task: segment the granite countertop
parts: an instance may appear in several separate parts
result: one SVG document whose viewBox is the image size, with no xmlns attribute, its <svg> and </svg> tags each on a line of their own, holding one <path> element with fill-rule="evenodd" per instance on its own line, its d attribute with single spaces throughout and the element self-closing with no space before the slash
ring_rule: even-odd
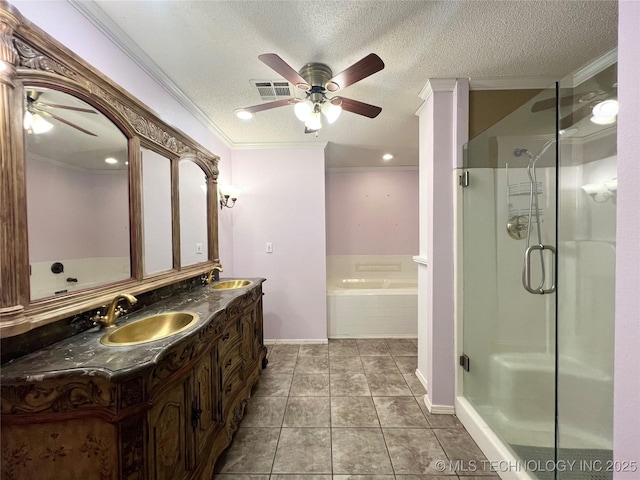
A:
<svg viewBox="0 0 640 480">
<path fill-rule="evenodd" d="M 154 341 L 132 346 L 105 346 L 100 343 L 100 339 L 107 331 L 96 327 L 3 365 L 0 375 L 0 383 L 12 383 L 40 381 L 59 376 L 99 376 L 113 380 L 130 374 L 134 371 L 154 364 L 161 353 L 182 340 L 196 334 L 213 320 L 216 314 L 228 307 L 231 302 L 264 282 L 264 278 L 248 278 L 252 283 L 245 287 L 227 290 L 214 290 L 208 285 L 192 289 L 156 303 L 117 320 L 116 325 L 120 326 L 149 316 L 167 312 L 186 311 L 198 314 L 199 318 L 192 327 L 175 335 Z M 220 281 L 234 280 L 226 278 Z"/>
</svg>

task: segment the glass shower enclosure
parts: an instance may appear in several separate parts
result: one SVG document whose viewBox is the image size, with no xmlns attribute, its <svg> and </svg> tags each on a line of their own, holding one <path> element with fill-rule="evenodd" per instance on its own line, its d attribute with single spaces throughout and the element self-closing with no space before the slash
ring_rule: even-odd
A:
<svg viewBox="0 0 640 480">
<path fill-rule="evenodd" d="M 603 480 L 612 478 L 613 346 L 616 191 L 616 64 L 586 78 L 571 76 L 549 87 L 497 124 L 470 141 L 465 148 L 465 168 L 469 173 L 469 185 L 463 189 L 463 353 L 469 360 L 469 369 L 463 373 L 463 396 L 519 462 L 509 467 L 539 480 L 558 479 Z"/>
</svg>

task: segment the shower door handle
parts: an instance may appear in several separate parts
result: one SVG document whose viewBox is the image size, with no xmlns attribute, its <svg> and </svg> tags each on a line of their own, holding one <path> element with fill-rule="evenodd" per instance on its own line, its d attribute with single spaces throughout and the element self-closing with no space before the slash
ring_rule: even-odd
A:
<svg viewBox="0 0 640 480">
<path fill-rule="evenodd" d="M 544 250 L 548 250 L 552 252 L 552 257 L 554 258 L 556 254 L 556 250 L 554 246 L 541 244 L 539 245 L 533 245 L 526 249 L 525 254 L 524 271 L 522 280 L 524 289 L 533 294 L 547 294 L 554 293 L 556 289 L 555 280 L 555 269 L 554 267 L 555 261 L 552 262 L 551 267 L 552 283 L 549 289 L 544 289 L 543 286 L 546 282 L 544 280 L 539 288 L 531 288 L 531 255 L 533 251 L 540 251 L 540 255 L 542 256 Z"/>
</svg>

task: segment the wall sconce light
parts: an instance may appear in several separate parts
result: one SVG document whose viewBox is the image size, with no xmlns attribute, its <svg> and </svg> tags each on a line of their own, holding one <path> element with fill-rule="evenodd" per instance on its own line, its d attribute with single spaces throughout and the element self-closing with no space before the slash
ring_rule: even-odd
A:
<svg viewBox="0 0 640 480">
<path fill-rule="evenodd" d="M 239 189 L 231 185 L 225 186 L 219 186 L 219 195 L 220 209 L 224 208 L 222 207 L 233 208 L 238 198 L 240 193 Z"/>
</svg>

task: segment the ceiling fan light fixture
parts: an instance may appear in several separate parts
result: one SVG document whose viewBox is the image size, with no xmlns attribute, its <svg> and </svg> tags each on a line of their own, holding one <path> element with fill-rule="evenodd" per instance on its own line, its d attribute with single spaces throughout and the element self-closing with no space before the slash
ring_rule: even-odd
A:
<svg viewBox="0 0 640 480">
<path fill-rule="evenodd" d="M 327 119 L 329 124 L 333 124 L 339 117 L 341 113 L 342 109 L 340 105 L 335 105 L 329 101 L 323 103 L 321 110 Z"/>
<path fill-rule="evenodd" d="M 306 99 L 295 104 L 294 108 L 294 112 L 296 116 L 299 120 L 303 122 L 307 122 L 311 117 L 314 110 L 314 106 L 312 102 L 308 99 Z"/>
<path fill-rule="evenodd" d="M 617 116 L 616 115 L 605 117 L 607 116 L 597 116 L 593 115 L 590 119 L 592 123 L 600 125 L 606 125 L 615 123 L 616 121 Z"/>
<path fill-rule="evenodd" d="M 593 115 L 599 117 L 609 117 L 617 115 L 619 110 L 618 101 L 613 99 L 611 100 L 607 100 L 600 102 L 593 107 Z"/>
<path fill-rule="evenodd" d="M 39 134 L 45 133 L 51 130 L 55 126 L 46 120 L 40 115 L 37 113 L 33 114 L 26 110 L 24 117 L 24 129 L 28 131 L 28 133 Z"/>
<path fill-rule="evenodd" d="M 310 115 L 309 119 L 305 122 L 305 127 L 310 130 L 318 130 L 322 128 L 321 116 L 320 112 L 315 112 Z"/>
<path fill-rule="evenodd" d="M 239 119 L 244 120 L 249 120 L 253 118 L 254 114 L 244 109 L 236 109 L 234 113 Z"/>
</svg>

